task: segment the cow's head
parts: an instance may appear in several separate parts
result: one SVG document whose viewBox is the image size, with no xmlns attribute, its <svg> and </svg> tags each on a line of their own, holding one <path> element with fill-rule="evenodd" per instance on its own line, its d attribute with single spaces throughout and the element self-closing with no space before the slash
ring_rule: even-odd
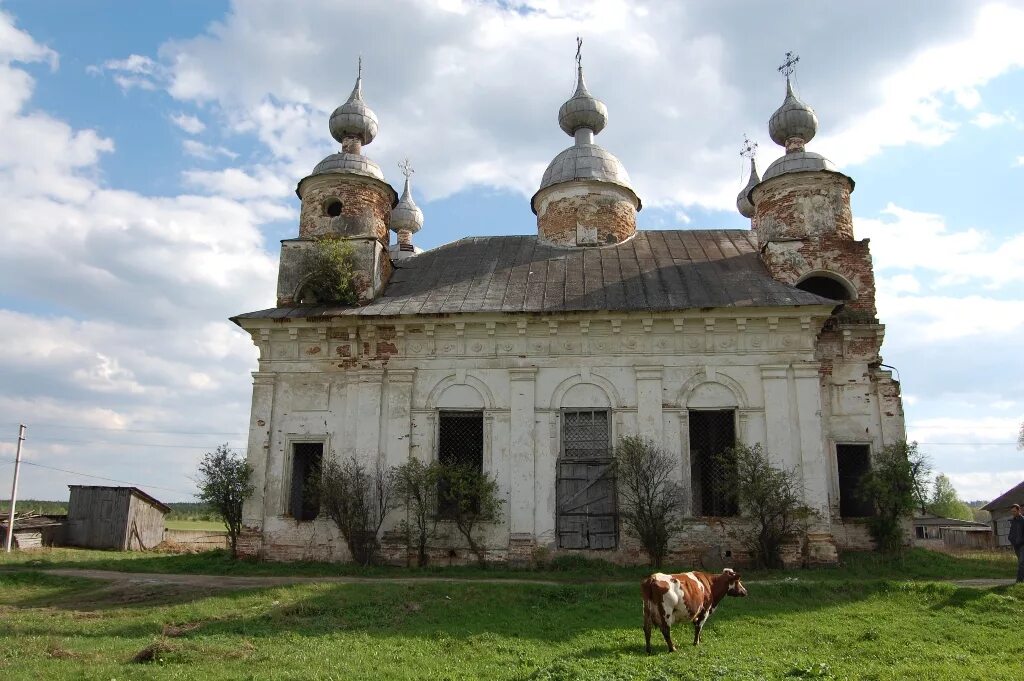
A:
<svg viewBox="0 0 1024 681">
<path fill-rule="evenodd" d="M 731 596 L 742 597 L 747 596 L 747 591 L 741 582 L 740 575 L 734 570 L 730 568 L 725 568 L 723 571 L 723 577 L 727 578 L 728 587 L 726 593 Z"/>
</svg>

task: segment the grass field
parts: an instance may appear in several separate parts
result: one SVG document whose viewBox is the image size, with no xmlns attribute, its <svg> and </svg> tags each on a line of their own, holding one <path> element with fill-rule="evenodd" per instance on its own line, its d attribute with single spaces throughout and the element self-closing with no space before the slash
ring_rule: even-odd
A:
<svg viewBox="0 0 1024 681">
<path fill-rule="evenodd" d="M 194 520 L 186 519 L 166 519 L 165 524 L 166 529 L 183 530 L 194 530 L 225 531 L 224 523 L 220 521 Z"/>
<path fill-rule="evenodd" d="M 589 679 L 656 681 L 672 679 L 1024 679 L 1018 628 L 1024 619 L 1024 586 L 972 590 L 943 583 L 865 579 L 748 583 L 749 597 L 725 601 L 710 621 L 699 649 L 688 645 L 692 630 L 681 624 L 674 629 L 679 652 L 668 654 L 658 636 L 656 655 L 644 655 L 637 584 L 525 585 L 493 584 L 318 584 L 216 593 L 149 583 L 114 586 L 7 567 L 0 576 L 0 679 L 54 679 L 510 679 L 562 681 Z"/>
</svg>

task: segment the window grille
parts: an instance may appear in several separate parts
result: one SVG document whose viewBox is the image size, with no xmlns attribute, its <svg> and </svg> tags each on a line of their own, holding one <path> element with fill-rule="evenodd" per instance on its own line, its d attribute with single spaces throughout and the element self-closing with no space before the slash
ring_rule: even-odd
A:
<svg viewBox="0 0 1024 681">
<path fill-rule="evenodd" d="M 610 441 L 608 412 L 604 410 L 563 411 L 562 435 L 563 457 L 567 459 L 601 459 L 610 458 Z"/>
<path fill-rule="evenodd" d="M 845 518 L 850 517 L 865 517 L 874 515 L 874 507 L 870 500 L 864 499 L 860 494 L 860 486 L 863 478 L 871 469 L 870 454 L 870 446 L 865 444 L 837 444 L 836 448 L 840 502 L 840 516 Z"/>
<path fill-rule="evenodd" d="M 735 457 L 729 454 L 736 444 L 735 433 L 735 410 L 689 411 L 689 433 L 693 511 L 695 515 L 722 517 L 738 515 L 738 504 L 730 481 L 734 478 L 736 470 Z"/>
<path fill-rule="evenodd" d="M 308 521 L 314 520 L 319 514 L 320 508 L 320 501 L 317 488 L 321 471 L 323 454 L 323 443 L 306 443 L 293 443 L 291 490 L 291 498 L 290 511 L 295 520 Z"/>
<path fill-rule="evenodd" d="M 478 411 L 442 411 L 439 415 L 438 444 L 438 462 L 443 465 L 468 466 L 479 471 L 483 471 L 483 413 Z M 457 507 L 457 500 L 445 499 L 448 488 L 448 481 L 442 478 L 438 483 L 438 512 L 440 517 L 452 517 Z"/>
</svg>

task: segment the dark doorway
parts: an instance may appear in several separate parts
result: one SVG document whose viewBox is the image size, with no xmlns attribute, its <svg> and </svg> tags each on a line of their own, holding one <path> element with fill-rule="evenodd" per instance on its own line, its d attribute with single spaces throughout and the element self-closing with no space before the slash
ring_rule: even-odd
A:
<svg viewBox="0 0 1024 681">
<path fill-rule="evenodd" d="M 862 444 L 836 444 L 841 517 L 865 517 L 874 515 L 873 504 L 860 496 L 860 487 L 863 477 L 871 470 L 870 445 Z"/>
<path fill-rule="evenodd" d="M 307 442 L 293 444 L 290 512 L 296 520 L 307 521 L 313 520 L 319 515 L 320 501 L 317 489 L 321 470 L 324 444 Z"/>
<path fill-rule="evenodd" d="M 611 457 L 609 411 L 605 410 L 563 410 L 562 415 L 562 450 L 557 469 L 556 492 L 556 522 L 559 547 L 569 549 L 614 549 L 617 544 L 617 513 L 614 476 L 611 465 Z"/>
</svg>

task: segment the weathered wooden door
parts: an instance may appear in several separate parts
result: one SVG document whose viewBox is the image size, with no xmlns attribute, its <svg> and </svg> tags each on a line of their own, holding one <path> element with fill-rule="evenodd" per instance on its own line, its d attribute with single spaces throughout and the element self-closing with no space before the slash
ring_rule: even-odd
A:
<svg viewBox="0 0 1024 681">
<path fill-rule="evenodd" d="M 569 549 L 615 549 L 617 536 L 617 523 L 615 487 L 610 461 L 604 460 L 562 460 L 558 463 L 557 494 L 557 514 L 556 519 L 559 547 Z"/>
</svg>

